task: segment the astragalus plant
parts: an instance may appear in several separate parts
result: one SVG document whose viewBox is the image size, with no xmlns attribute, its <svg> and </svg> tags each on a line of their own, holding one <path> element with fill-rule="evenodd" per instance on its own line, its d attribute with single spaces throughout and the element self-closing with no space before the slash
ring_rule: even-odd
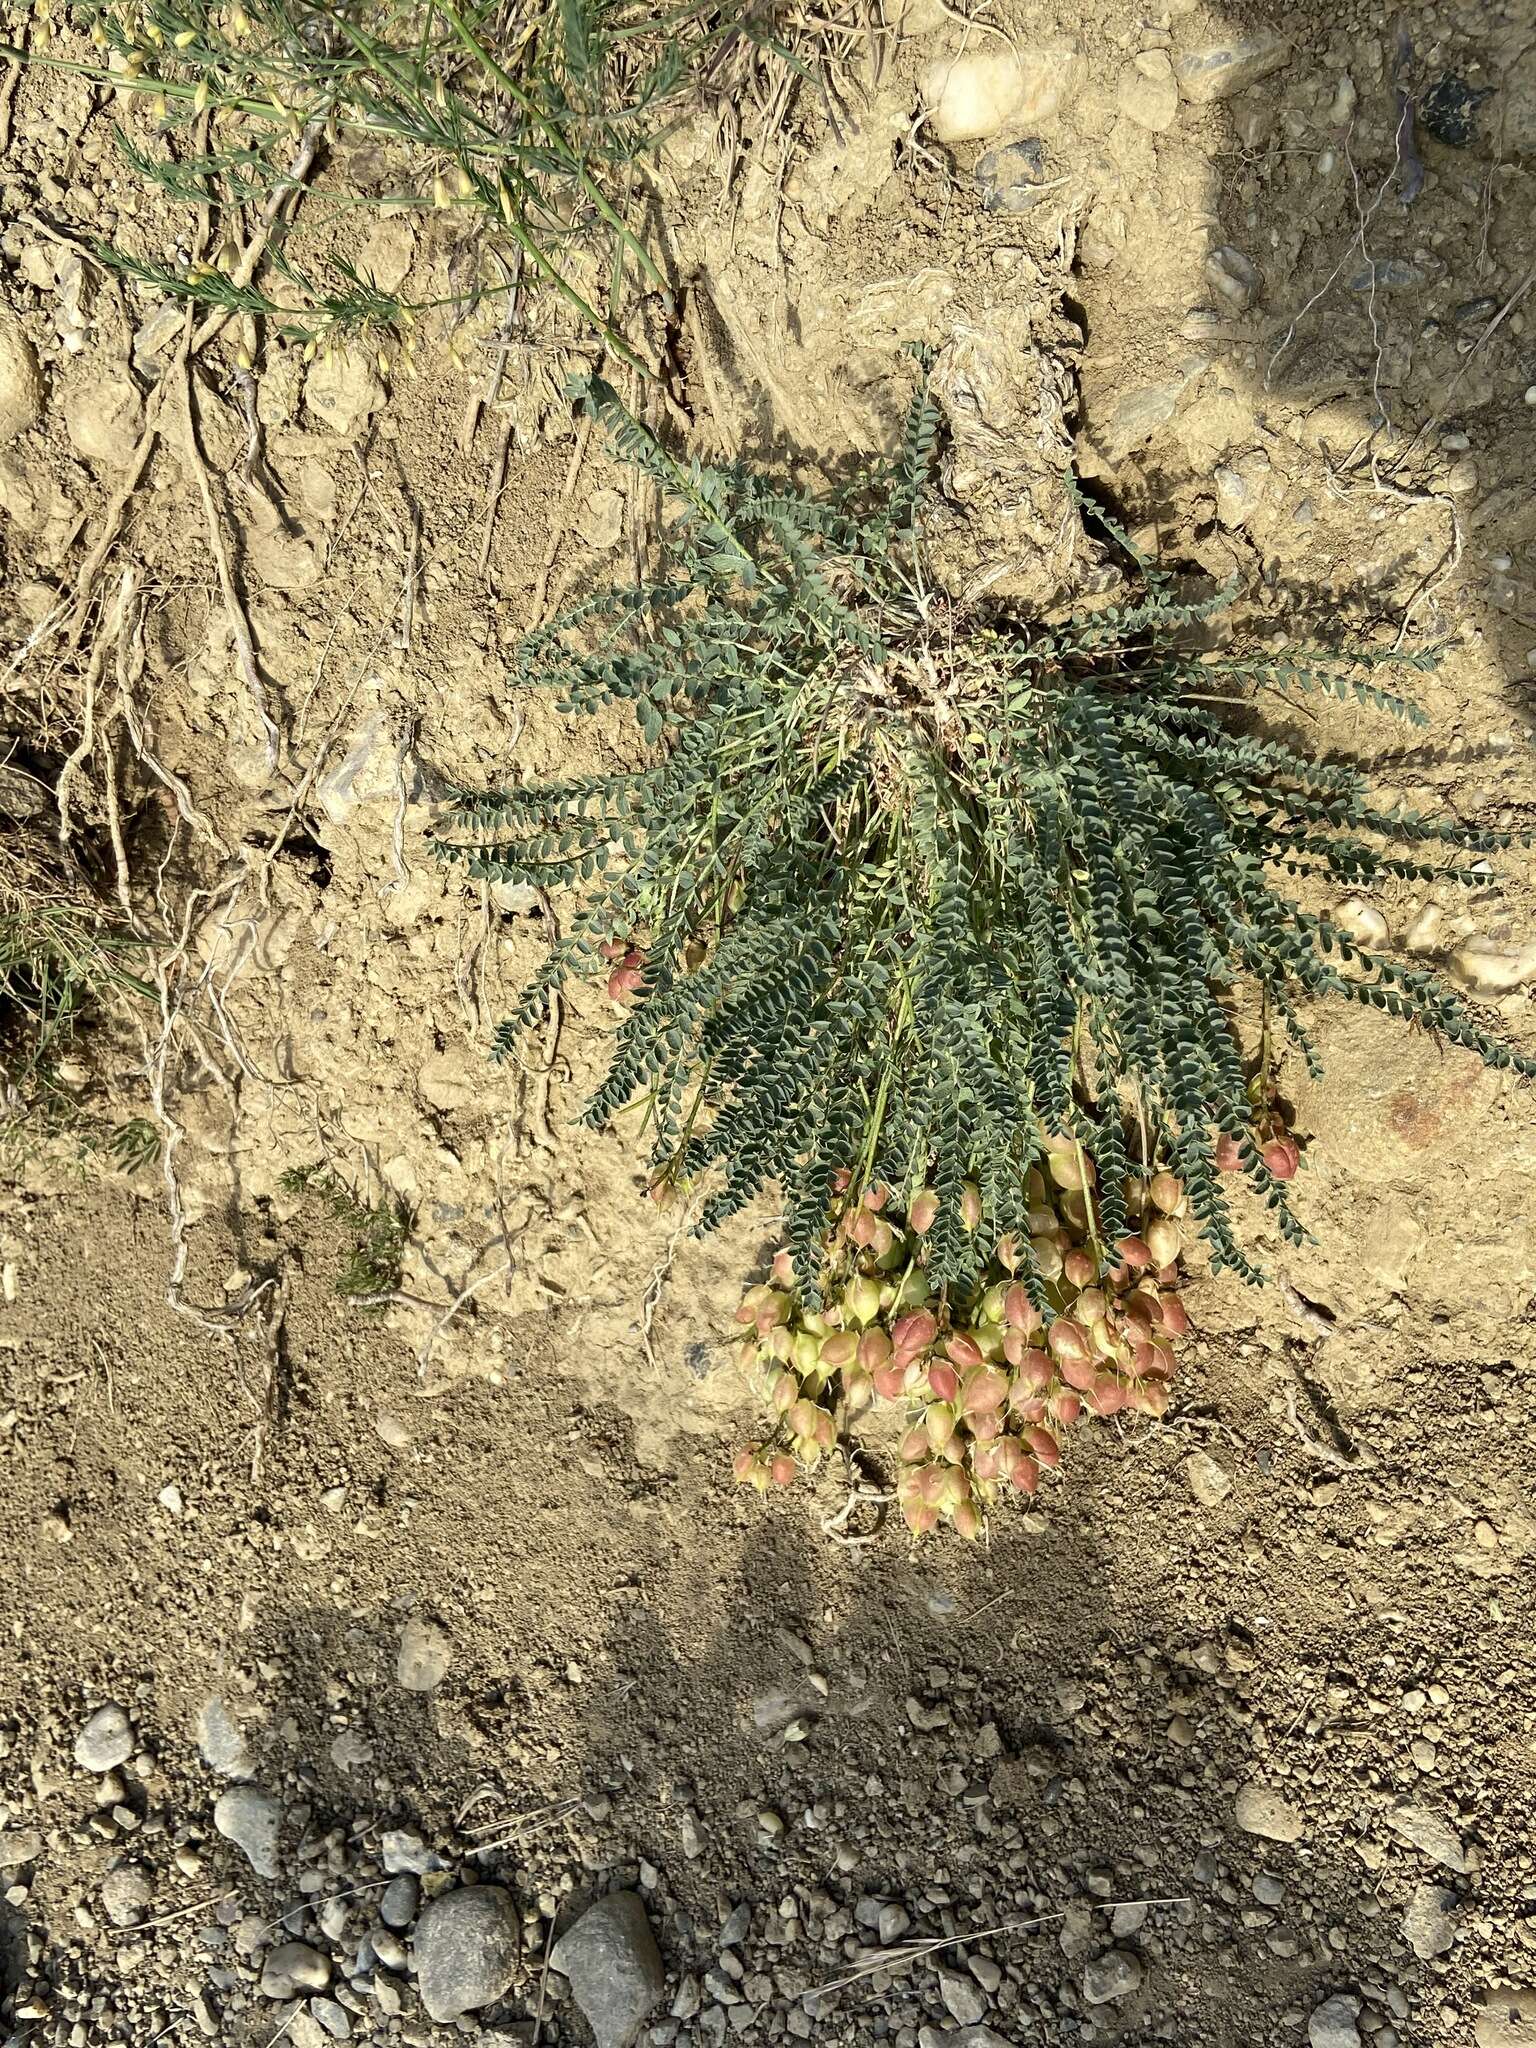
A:
<svg viewBox="0 0 1536 2048">
<path fill-rule="evenodd" d="M 1268 1199 L 1281 1231 L 1299 1233 L 1263 1122 L 1257 1128 L 1240 1011 L 1311 1056 L 1302 1012 L 1320 996 L 1382 1009 L 1500 1065 L 1530 1071 L 1432 972 L 1359 945 L 1307 902 L 1318 878 L 1356 890 L 1388 876 L 1486 878 L 1472 863 L 1501 839 L 1371 800 L 1363 770 L 1344 758 L 1309 759 L 1255 724 L 1268 698 L 1319 690 L 1420 719 L 1382 680 L 1429 657 L 1368 648 L 1202 651 L 1203 629 L 1232 593 L 1187 595 L 1116 539 L 1131 580 L 1119 601 L 1037 617 L 951 595 L 932 581 L 922 530 L 939 419 L 920 385 L 897 450 L 836 496 L 818 496 L 749 470 L 678 460 L 595 381 L 586 396 L 621 452 L 661 486 L 668 511 L 655 581 L 594 594 L 523 643 L 515 682 L 552 693 L 573 717 L 627 704 L 647 745 L 643 766 L 463 796 L 443 833 L 442 853 L 477 876 L 575 891 L 564 934 L 497 1041 L 508 1052 L 566 976 L 602 973 L 624 1007 L 606 1077 L 585 1110 L 593 1125 L 642 1104 L 658 1184 L 701 1183 L 700 1227 L 715 1226 L 776 1180 L 798 1289 L 817 1302 L 825 1243 L 849 1185 L 937 1197 L 923 1262 L 933 1286 L 974 1284 L 1001 1238 L 1015 1241 L 1020 1285 L 1049 1307 L 1030 1233 L 1030 1172 L 1067 1147 L 1095 1163 L 1086 1234 L 1098 1260 L 1130 1232 L 1123 1191 L 1132 1170 L 1173 1172 L 1215 1264 L 1255 1276 L 1235 1233 L 1221 1167 L 1234 1167 Z"/>
</svg>

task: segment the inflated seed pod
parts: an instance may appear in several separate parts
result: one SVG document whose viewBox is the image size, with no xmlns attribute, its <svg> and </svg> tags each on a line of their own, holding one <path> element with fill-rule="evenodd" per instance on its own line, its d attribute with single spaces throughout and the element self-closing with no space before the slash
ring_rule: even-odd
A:
<svg viewBox="0 0 1536 2048">
<path fill-rule="evenodd" d="M 1049 1284 L 1063 1276 L 1063 1255 L 1054 1240 L 1046 1237 L 1031 1237 L 1031 1244 L 1035 1262 L 1042 1279 Z"/>
<path fill-rule="evenodd" d="M 911 1229 L 920 1236 L 927 1233 L 937 1216 L 941 1200 L 933 1188 L 922 1188 L 913 1196 L 908 1209 L 908 1222 Z"/>
<path fill-rule="evenodd" d="M 1294 1140 L 1287 1136 L 1272 1140 L 1263 1147 L 1260 1155 L 1265 1166 L 1274 1178 L 1282 1180 L 1291 1180 L 1299 1170 L 1300 1156 L 1299 1149 Z"/>
<path fill-rule="evenodd" d="M 979 1187 L 973 1180 L 962 1183 L 960 1210 L 961 1220 L 967 1230 L 973 1232 L 981 1225 L 983 1211 L 982 1199 Z"/>
<path fill-rule="evenodd" d="M 911 1355 L 926 1349 L 936 1341 L 938 1334 L 938 1323 L 932 1313 L 924 1308 L 899 1318 L 892 1329 L 891 1336 L 894 1350 L 897 1355 Z"/>
<path fill-rule="evenodd" d="M 846 1317 L 861 1324 L 867 1324 L 873 1321 L 880 1311 L 881 1288 L 879 1282 L 870 1276 L 857 1275 L 843 1292 L 842 1303 Z"/>
<path fill-rule="evenodd" d="M 1097 1266 L 1090 1254 L 1080 1248 L 1074 1248 L 1065 1254 L 1063 1262 L 1063 1277 L 1070 1286 L 1080 1289 L 1090 1286 L 1097 1275 Z"/>
<path fill-rule="evenodd" d="M 1138 1235 L 1131 1235 L 1119 1240 L 1115 1248 L 1119 1261 L 1135 1272 L 1143 1271 L 1154 1263 L 1152 1254 L 1144 1238 Z"/>
<path fill-rule="evenodd" d="M 985 1287 L 976 1311 L 978 1320 L 993 1324 L 999 1323 L 1004 1319 L 1006 1298 L 1009 1290 L 1007 1282 L 997 1282 Z"/>
<path fill-rule="evenodd" d="M 1177 1294 L 1169 1293 L 1162 1296 L 1160 1301 L 1162 1329 L 1172 1336 L 1181 1336 L 1189 1333 L 1192 1326 L 1187 1311 Z"/>
<path fill-rule="evenodd" d="M 1059 1361 L 1070 1359 L 1085 1361 L 1090 1358 L 1090 1347 L 1087 1333 L 1079 1322 L 1068 1316 L 1058 1316 L 1046 1332 L 1046 1342 L 1051 1355 Z"/>
<path fill-rule="evenodd" d="M 829 1371 L 840 1370 L 853 1362 L 857 1356 L 858 1338 L 852 1331 L 838 1331 L 822 1339 L 819 1349 L 819 1364 Z"/>
<path fill-rule="evenodd" d="M 788 1452 L 780 1451 L 770 1457 L 768 1464 L 768 1472 L 771 1483 L 776 1487 L 786 1487 L 797 1477 L 797 1468 L 795 1460 Z"/>
<path fill-rule="evenodd" d="M 1233 1171 L 1240 1169 L 1243 1161 L 1238 1138 L 1223 1130 L 1217 1137 L 1214 1148 L 1214 1163 L 1220 1171 Z"/>
<path fill-rule="evenodd" d="M 871 1375 L 874 1390 L 881 1398 L 895 1400 L 904 1398 L 906 1391 L 906 1365 L 894 1361 L 873 1369 Z"/>
<path fill-rule="evenodd" d="M 1182 1213 L 1186 1205 L 1186 1192 L 1182 1181 L 1171 1172 L 1161 1171 L 1152 1177 L 1149 1187 L 1150 1198 L 1156 1209 L 1169 1216 L 1175 1216 Z"/>
<path fill-rule="evenodd" d="M 935 1450 L 940 1450 L 951 1441 L 955 1433 L 958 1418 L 953 1407 L 945 1400 L 935 1400 L 928 1405 L 924 1412 L 923 1423 L 929 1444 Z"/>
<path fill-rule="evenodd" d="M 983 1524 L 982 1515 L 973 1500 L 966 1499 L 957 1503 L 952 1512 L 953 1528 L 963 1540 L 974 1541 L 980 1536 Z"/>
<path fill-rule="evenodd" d="M 954 1401 L 959 1389 L 960 1379 L 958 1369 L 948 1361 L 935 1359 L 928 1362 L 926 1376 L 928 1387 L 933 1397 L 940 1402 Z"/>
<path fill-rule="evenodd" d="M 1000 1411 L 1008 1399 L 1010 1384 L 1008 1376 L 990 1366 L 981 1365 L 966 1374 L 960 1389 L 960 1407 L 968 1421 L 980 1415 Z"/>
<path fill-rule="evenodd" d="M 857 1362 L 864 1371 L 871 1373 L 891 1360 L 894 1351 L 891 1338 L 885 1329 L 877 1325 L 865 1329 L 858 1339 Z"/>
</svg>

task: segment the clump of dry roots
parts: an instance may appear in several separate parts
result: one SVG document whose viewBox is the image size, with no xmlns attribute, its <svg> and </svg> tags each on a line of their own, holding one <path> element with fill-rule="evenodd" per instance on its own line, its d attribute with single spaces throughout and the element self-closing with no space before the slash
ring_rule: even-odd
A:
<svg viewBox="0 0 1536 2048">
<path fill-rule="evenodd" d="M 886 1402 L 904 1412 L 897 1497 L 907 1527 L 920 1536 L 947 1522 L 965 1539 L 980 1536 L 989 1510 L 1010 1490 L 1035 1495 L 1044 1472 L 1059 1466 L 1066 1431 L 1081 1420 L 1132 1413 L 1160 1418 L 1168 1407 L 1177 1340 L 1191 1328 L 1179 1292 L 1185 1189 L 1169 1171 L 1129 1179 L 1124 1194 L 1135 1232 L 1106 1247 L 1095 1238 L 1094 1165 L 1079 1148 L 1064 1139 L 1030 1175 L 1029 1249 L 1004 1238 L 975 1287 L 960 1294 L 932 1288 L 923 1264 L 924 1240 L 940 1208 L 934 1190 L 919 1190 L 901 1219 L 883 1186 L 851 1191 L 828 1247 L 819 1308 L 810 1309 L 796 1293 L 790 1254 L 778 1253 L 768 1282 L 750 1288 L 739 1309 L 743 1360 L 777 1419 L 773 1435 L 737 1454 L 735 1476 L 762 1491 L 787 1485 L 821 1459 L 857 1419 Z M 959 1198 L 967 1228 L 981 1224 L 980 1192 L 968 1183 Z"/>
</svg>

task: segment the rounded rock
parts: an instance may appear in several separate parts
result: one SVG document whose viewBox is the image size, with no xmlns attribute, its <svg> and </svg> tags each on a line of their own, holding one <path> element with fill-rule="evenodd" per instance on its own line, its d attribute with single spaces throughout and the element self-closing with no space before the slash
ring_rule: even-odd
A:
<svg viewBox="0 0 1536 2048">
<path fill-rule="evenodd" d="M 1360 2009 L 1360 2000 L 1348 1994 L 1335 1994 L 1313 2010 L 1308 2022 L 1308 2048 L 1361 2048 L 1361 2036 L 1356 2022 Z"/>
<path fill-rule="evenodd" d="M 397 1664 L 397 1681 L 403 1689 L 415 1692 L 429 1692 L 435 1690 L 446 1676 L 452 1656 L 452 1639 L 438 1622 L 411 1616 L 403 1626 Z"/>
<path fill-rule="evenodd" d="M 1143 1969 L 1140 1960 L 1128 1950 L 1113 1949 L 1085 1964 L 1083 1979 L 1083 1994 L 1086 2004 L 1097 2005 L 1112 2003 L 1135 1993 L 1142 1983 Z"/>
<path fill-rule="evenodd" d="M 428 2018 L 441 2025 L 481 2009 L 501 1997 L 514 1979 L 520 1952 L 520 1920 L 512 1894 L 498 1886 L 474 1885 L 451 1891 L 430 1902 L 421 1913 L 412 1945 L 419 1993 Z"/>
<path fill-rule="evenodd" d="M 118 1704 L 108 1704 L 97 1710 L 84 1725 L 76 1739 L 73 1753 L 76 1764 L 83 1770 L 99 1774 L 113 1770 L 127 1762 L 134 1752 L 134 1736 L 125 1711 Z"/>
<path fill-rule="evenodd" d="M 327 1989 L 330 1981 L 331 1967 L 328 1959 L 313 1947 L 298 1941 L 289 1941 L 272 1950 L 264 1960 L 259 1986 L 261 1995 L 273 2000 L 286 2000 Z"/>
<path fill-rule="evenodd" d="M 9 444 L 37 423 L 44 410 L 44 385 L 35 350 L 21 325 L 8 308 L 0 307 L 0 447 Z"/>
<path fill-rule="evenodd" d="M 395 1877 L 384 1890 L 379 1907 L 379 1916 L 386 1927 L 398 1931 L 408 1928 L 417 1916 L 420 1902 L 420 1887 L 414 1875 L 402 1874 Z"/>
<path fill-rule="evenodd" d="M 111 1925 L 117 1928 L 128 1928 L 136 1925 L 142 1920 L 150 1905 L 152 1895 L 150 1883 L 142 1869 L 134 1865 L 121 1865 L 108 1872 L 102 1883 L 101 1894 L 103 1909 Z"/>
</svg>

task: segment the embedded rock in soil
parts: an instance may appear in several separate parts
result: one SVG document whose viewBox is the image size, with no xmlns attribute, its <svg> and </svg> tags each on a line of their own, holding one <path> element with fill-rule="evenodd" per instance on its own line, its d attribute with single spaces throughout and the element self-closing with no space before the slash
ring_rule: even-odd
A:
<svg viewBox="0 0 1536 2048">
<path fill-rule="evenodd" d="M 1044 145 L 1036 138 L 1027 138 L 990 150 L 978 160 L 975 173 L 983 210 L 1015 215 L 1028 211 L 1037 202 L 1041 187 L 1048 182 Z"/>
<path fill-rule="evenodd" d="M 599 1900 L 554 1944 L 549 1961 L 570 1983 L 573 1995 L 592 2030 L 598 2048 L 628 2048 L 638 2035 L 643 2022 L 663 1994 L 666 1977 L 642 1901 L 634 1893 L 618 1892 Z"/>
<path fill-rule="evenodd" d="M 1227 99 L 1285 66 L 1291 55 L 1290 45 L 1277 35 L 1264 34 L 1185 53 L 1176 60 L 1178 83 L 1185 99 L 1200 104 Z"/>
<path fill-rule="evenodd" d="M 76 1764 L 83 1770 L 98 1774 L 113 1770 L 128 1761 L 134 1750 L 134 1738 L 125 1711 L 117 1704 L 108 1704 L 97 1710 L 88 1720 L 77 1736 L 73 1752 Z"/>
<path fill-rule="evenodd" d="M 252 1762 L 240 1730 L 223 1699 L 215 1695 L 209 1698 L 199 1711 L 197 1730 L 198 1748 L 205 1762 L 222 1776 L 242 1780 L 251 1774 Z"/>
<path fill-rule="evenodd" d="M 218 1833 L 240 1848 L 256 1873 L 266 1879 L 279 1876 L 278 1843 L 282 1820 L 282 1808 L 275 1798 L 250 1786 L 238 1786 L 221 1795 L 214 1808 L 214 1825 Z"/>
<path fill-rule="evenodd" d="M 1468 1853 L 1447 1820 L 1431 1807 L 1405 1799 L 1394 1805 L 1387 1814 L 1388 1824 L 1396 1834 L 1434 1861 L 1458 1875 L 1465 1875 L 1469 1869 Z"/>
<path fill-rule="evenodd" d="M 412 1945 L 419 1993 L 429 2019 L 441 2025 L 489 2005 L 502 1996 L 515 1977 L 520 1949 L 519 1915 L 511 1893 L 496 1885 L 473 1885 L 449 1892 L 429 1903 L 422 1912 Z"/>
<path fill-rule="evenodd" d="M 370 356 L 359 349 L 338 348 L 314 362 L 305 380 L 303 394 L 305 405 L 328 430 L 344 438 L 352 436 L 371 414 L 384 406 L 386 394 Z"/>
<path fill-rule="evenodd" d="M 0 446 L 8 444 L 37 423 L 44 411 L 45 393 L 40 367 L 30 339 L 8 308 L 0 307 Z"/>
<path fill-rule="evenodd" d="M 1213 1507 L 1220 1504 L 1231 1491 L 1233 1482 L 1231 1476 L 1220 1463 L 1206 1453 L 1197 1451 L 1184 1460 L 1182 1471 L 1191 1494 L 1197 1503 L 1205 1507 Z"/>
<path fill-rule="evenodd" d="M 403 1689 L 416 1692 L 432 1692 L 441 1684 L 447 1673 L 452 1655 L 452 1639 L 439 1623 L 412 1616 L 403 1625 L 397 1664 L 397 1681 Z"/>
<path fill-rule="evenodd" d="M 1078 52 L 1067 48 L 1031 50 L 1001 48 L 941 58 L 926 67 L 919 78 L 919 92 L 929 112 L 935 137 L 943 143 L 990 138 L 1008 125 L 1034 126 L 1057 115 L 1075 88 L 1080 67 Z"/>
<path fill-rule="evenodd" d="M 961 2025 L 972 2025 L 981 2022 L 986 2010 L 986 2001 L 978 1984 L 969 1974 L 951 1969 L 941 1969 L 939 1973 L 939 1988 L 941 2000 L 951 2018 Z"/>
<path fill-rule="evenodd" d="M 1294 1843 L 1303 1834 L 1303 1820 L 1297 1809 L 1277 1792 L 1254 1781 L 1241 1787 L 1234 1808 L 1237 1824 L 1244 1832 L 1280 1843 Z"/>
<path fill-rule="evenodd" d="M 75 385 L 64 398 L 63 408 L 66 427 L 74 449 L 88 460 L 109 468 L 125 468 L 132 461 L 143 427 L 143 408 L 135 387 L 126 380 L 95 376 L 88 382 Z"/>
<path fill-rule="evenodd" d="M 135 1926 L 145 1915 L 151 1902 L 152 1894 L 150 1883 L 144 1871 L 135 1865 L 123 1865 L 109 1872 L 102 1882 L 101 1891 L 102 1906 L 111 1925 L 117 1929 Z"/>
<path fill-rule="evenodd" d="M 1085 1965 L 1083 1979 L 1083 1997 L 1089 2005 L 1107 2004 L 1131 1995 L 1140 1987 L 1143 1971 L 1139 1959 L 1127 1950 L 1115 1949 L 1091 1960 Z"/>
<path fill-rule="evenodd" d="M 1139 127 L 1152 132 L 1164 132 L 1173 125 L 1178 113 L 1179 92 L 1171 61 L 1166 51 L 1154 50 L 1139 53 L 1121 75 L 1118 92 L 1119 111 Z"/>
<path fill-rule="evenodd" d="M 1326 2000 L 1313 2011 L 1308 2022 L 1308 2041 L 1311 2048 L 1361 2048 L 1361 2038 L 1356 2022 L 1361 2002 L 1353 1996 L 1338 1994 Z"/>
<path fill-rule="evenodd" d="M 1456 1894 L 1448 1889 L 1424 1882 L 1414 1889 L 1403 1922 L 1404 1935 L 1417 1958 L 1426 1961 L 1446 1953 L 1453 1947 L 1455 1938 L 1455 1915 L 1459 1902 Z"/>
<path fill-rule="evenodd" d="M 1243 253 L 1230 245 L 1223 245 L 1211 251 L 1204 263 L 1205 277 L 1216 293 L 1234 312 L 1242 313 L 1251 309 L 1262 287 L 1262 275 L 1257 266 Z"/>
<path fill-rule="evenodd" d="M 1450 967 L 1456 978 L 1472 992 L 1484 994 L 1507 993 L 1536 978 L 1536 942 L 1522 947 L 1501 945 L 1488 940 L 1470 939 L 1451 956 Z"/>
</svg>

